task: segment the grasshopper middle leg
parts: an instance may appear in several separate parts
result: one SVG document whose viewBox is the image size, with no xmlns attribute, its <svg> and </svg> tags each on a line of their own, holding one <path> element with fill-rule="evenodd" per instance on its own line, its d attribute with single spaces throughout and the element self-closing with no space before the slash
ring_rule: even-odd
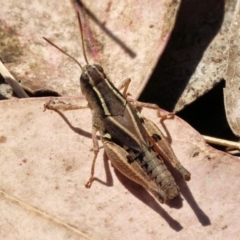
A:
<svg viewBox="0 0 240 240">
<path fill-rule="evenodd" d="M 90 188 L 92 184 L 92 183 L 94 180 L 95 165 L 97 157 L 99 152 L 99 148 L 97 136 L 96 134 L 98 130 L 96 127 L 93 127 L 92 132 L 93 147 L 94 155 L 92 162 L 91 171 L 91 175 L 89 179 L 85 185 L 86 188 Z"/>
</svg>

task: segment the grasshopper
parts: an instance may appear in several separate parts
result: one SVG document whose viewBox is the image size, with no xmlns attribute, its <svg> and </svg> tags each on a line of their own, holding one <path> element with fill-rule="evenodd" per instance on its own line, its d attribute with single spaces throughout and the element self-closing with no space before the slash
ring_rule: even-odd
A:
<svg viewBox="0 0 240 240">
<path fill-rule="evenodd" d="M 97 64 L 89 64 L 86 55 L 84 46 L 83 49 L 86 65 L 82 67 L 74 58 L 70 56 L 54 44 L 45 38 L 45 40 L 73 59 L 79 65 L 82 70 L 80 78 L 80 85 L 82 93 L 86 98 L 89 106 L 76 106 L 67 104 L 63 102 L 56 102 L 51 100 L 43 106 L 45 109 L 56 110 L 67 110 L 80 109 L 90 107 L 92 114 L 92 135 L 94 155 L 92 162 L 91 175 L 84 187 L 90 188 L 94 178 L 94 168 L 99 150 L 97 135 L 98 131 L 104 148 L 113 166 L 124 175 L 128 178 L 142 186 L 163 204 L 179 195 L 179 189 L 174 179 L 164 163 L 165 160 L 170 163 L 178 172 L 184 180 L 190 180 L 190 173 L 181 165 L 164 135 L 152 121 L 142 117 L 136 107 L 146 107 L 156 109 L 159 117 L 168 118 L 174 115 L 161 116 L 159 108 L 157 105 L 138 102 L 129 100 L 127 90 L 130 83 L 130 79 L 125 80 L 118 89 L 116 88 L 106 75 L 102 67 Z M 78 14 L 78 19 L 81 32 L 82 44 L 83 46 L 83 40 L 82 25 L 79 13 Z M 119 91 L 123 89 L 123 94 Z"/>
</svg>

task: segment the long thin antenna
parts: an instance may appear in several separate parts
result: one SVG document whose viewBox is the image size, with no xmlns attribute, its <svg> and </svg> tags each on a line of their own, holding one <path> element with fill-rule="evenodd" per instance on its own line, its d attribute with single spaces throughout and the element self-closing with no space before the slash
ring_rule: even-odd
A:
<svg viewBox="0 0 240 240">
<path fill-rule="evenodd" d="M 85 60 L 87 64 L 89 64 L 87 58 L 85 48 L 84 42 L 83 31 L 83 27 L 80 14 L 79 11 L 77 11 L 78 21 L 80 29 L 81 40 L 82 44 L 82 49 L 84 57 Z"/>
<path fill-rule="evenodd" d="M 70 58 L 75 62 L 77 63 L 77 64 L 81 69 L 82 71 L 83 69 L 83 68 L 81 64 L 73 57 L 63 50 L 48 39 L 44 37 L 43 38 L 43 39 L 56 48 L 64 54 Z"/>
</svg>

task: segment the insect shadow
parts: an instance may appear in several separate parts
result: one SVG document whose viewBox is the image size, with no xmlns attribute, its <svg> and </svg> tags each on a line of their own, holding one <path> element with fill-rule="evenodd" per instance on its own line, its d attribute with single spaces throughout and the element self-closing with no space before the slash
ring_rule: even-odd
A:
<svg viewBox="0 0 240 240">
<path fill-rule="evenodd" d="M 181 194 L 192 209 L 196 216 L 198 220 L 201 224 L 202 226 L 206 226 L 211 225 L 211 223 L 210 219 L 199 206 L 191 192 L 186 182 L 181 179 L 179 175 L 175 172 L 171 165 L 166 162 L 165 163 L 166 165 L 169 170 L 174 178 L 179 188 Z M 176 198 L 167 203 L 170 207 L 179 208 L 179 198 Z"/>
<path fill-rule="evenodd" d="M 169 225 L 172 228 L 177 231 L 180 231 L 183 227 L 167 213 L 155 199 L 151 194 L 147 192 L 144 188 L 137 184 L 133 182 L 127 178 L 119 172 L 115 170 L 116 175 L 121 183 L 125 186 L 124 187 L 136 197 L 147 205 L 163 217 Z M 166 164 L 166 165 L 172 174 L 179 187 L 181 194 L 192 209 L 201 225 L 206 226 L 211 225 L 211 222 L 209 218 L 199 206 L 193 196 L 188 186 L 184 180 L 183 182 L 178 175 L 174 171 L 171 166 Z M 183 199 L 180 195 L 166 204 L 172 208 L 180 209 L 183 205 Z"/>
<path fill-rule="evenodd" d="M 136 53 L 129 47 L 120 39 L 115 35 L 114 35 L 112 31 L 111 31 L 97 18 L 95 14 L 88 9 L 80 0 L 76 0 L 74 1 L 77 11 L 79 10 L 77 8 L 85 10 L 82 12 L 85 13 L 86 13 L 91 20 L 98 26 L 102 29 L 102 31 L 120 46 L 131 58 L 135 58 L 136 57 Z"/>
<path fill-rule="evenodd" d="M 146 190 L 143 187 L 132 181 L 127 178 L 118 171 L 115 168 L 115 173 L 117 177 L 123 186 L 137 198 L 148 206 L 153 210 L 159 214 L 168 224 L 173 230 L 177 231 L 177 232 L 182 230 L 183 228 L 179 222 L 174 219 L 164 210 L 156 199 Z M 180 197 L 177 197 L 179 204 L 182 205 Z"/>
<path fill-rule="evenodd" d="M 194 212 L 199 221 L 202 225 L 202 226 L 206 226 L 211 225 L 211 223 L 210 219 L 199 206 L 193 196 L 188 186 L 184 181 L 180 181 L 178 185 L 180 189 L 181 194 L 182 194 L 187 202 L 190 206 Z M 174 203 L 174 200 L 173 201 Z"/>
<path fill-rule="evenodd" d="M 70 128 L 72 130 L 76 133 L 85 137 L 93 139 L 92 138 L 92 134 L 89 132 L 82 129 L 78 127 L 74 127 L 67 118 L 61 111 L 54 109 L 51 110 L 54 111 L 60 115 L 60 116 Z M 100 140 L 100 138 L 97 139 Z"/>
<path fill-rule="evenodd" d="M 176 231 L 180 231 L 183 227 L 166 212 L 155 198 L 142 187 L 136 183 L 130 180 L 123 175 L 115 169 L 115 173 L 119 180 L 128 191 L 132 193 L 136 197 L 151 208 L 156 212 L 163 218 L 164 218 L 171 228 Z M 166 162 L 165 163 L 169 170 L 177 183 L 180 189 L 181 194 L 185 199 L 192 209 L 199 221 L 203 226 L 207 226 L 211 224 L 211 222 L 209 218 L 204 212 L 198 205 L 191 192 L 188 186 L 180 177 L 174 170 L 171 165 Z M 95 177 L 94 181 L 109 187 L 113 185 L 113 180 L 110 169 L 107 155 L 105 152 L 103 156 L 104 162 L 104 167 L 106 175 L 106 181 Z M 78 134 L 88 138 L 92 139 L 92 134 L 89 132 L 77 127 L 74 127 L 67 118 L 61 111 L 55 110 L 53 111 L 57 112 L 60 116 L 73 131 Z M 183 199 L 179 196 L 166 204 L 172 208 L 180 209 L 183 205 L 182 203 Z M 167 139 L 171 141 L 171 136 L 166 128 Z M 162 124 L 162 125 L 164 129 L 164 124 Z M 100 140 L 99 136 L 97 140 Z"/>
</svg>

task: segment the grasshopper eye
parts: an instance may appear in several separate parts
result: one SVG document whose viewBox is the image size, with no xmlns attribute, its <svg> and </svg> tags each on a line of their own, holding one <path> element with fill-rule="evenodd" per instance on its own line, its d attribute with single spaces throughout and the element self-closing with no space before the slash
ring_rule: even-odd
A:
<svg viewBox="0 0 240 240">
<path fill-rule="evenodd" d="M 83 72 L 81 75 L 80 80 L 84 82 L 89 82 L 89 77 L 87 73 Z"/>
<path fill-rule="evenodd" d="M 94 68 L 95 66 L 99 72 L 100 71 L 102 74 L 104 72 L 103 68 L 99 65 L 98 64 L 94 64 Z"/>
</svg>

